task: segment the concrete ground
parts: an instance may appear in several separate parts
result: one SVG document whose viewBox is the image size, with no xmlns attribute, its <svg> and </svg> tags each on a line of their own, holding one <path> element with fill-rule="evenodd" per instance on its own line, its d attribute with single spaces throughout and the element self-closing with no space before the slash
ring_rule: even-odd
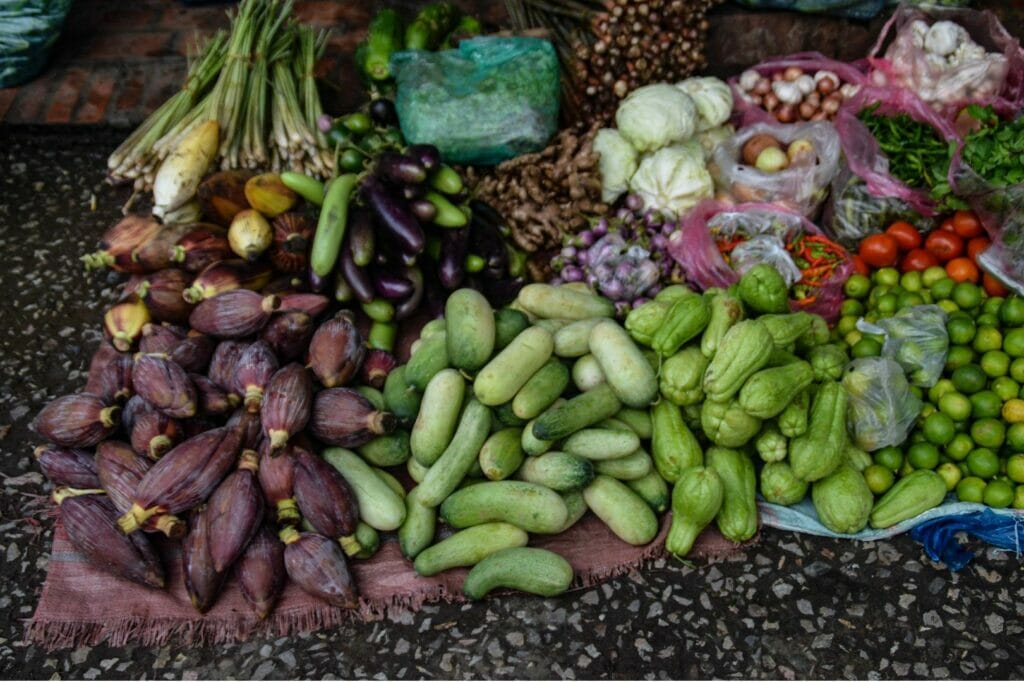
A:
<svg viewBox="0 0 1024 682">
<path fill-rule="evenodd" d="M 83 385 L 88 359 L 99 340 L 101 311 L 113 298 L 116 276 L 84 273 L 76 257 L 95 248 L 97 237 L 117 216 L 126 193 L 103 184 L 104 161 L 123 134 L 103 129 L 0 129 L 0 439 L 0 462 L 4 491 L 0 506 L 0 678 L 292 678 L 296 677 L 461 678 L 920 678 L 1024 678 L 1024 576 L 1018 556 L 984 548 L 975 561 L 958 575 L 930 561 L 909 537 L 874 543 L 841 542 L 766 530 L 759 545 L 714 565 L 656 561 L 639 573 L 554 599 L 503 597 L 472 605 L 429 605 L 420 612 L 376 623 L 354 624 L 306 635 L 212 647 L 87 647 L 49 652 L 23 642 L 24 625 L 34 610 L 44 580 L 52 533 L 42 476 L 34 466 L 29 421 L 47 401 Z"/>
</svg>

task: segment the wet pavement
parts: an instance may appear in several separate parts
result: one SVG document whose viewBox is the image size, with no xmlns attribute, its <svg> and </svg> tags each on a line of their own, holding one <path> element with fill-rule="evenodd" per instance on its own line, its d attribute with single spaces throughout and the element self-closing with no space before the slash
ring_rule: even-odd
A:
<svg viewBox="0 0 1024 682">
<path fill-rule="evenodd" d="M 87 647 L 49 652 L 23 642 L 24 626 L 36 606 L 45 574 L 52 533 L 42 476 L 34 466 L 30 450 L 37 440 L 27 427 L 34 415 L 49 399 L 78 389 L 84 382 L 89 356 L 99 342 L 102 310 L 113 299 L 118 276 L 85 273 L 77 260 L 117 216 L 128 193 L 103 184 L 105 158 L 124 133 L 68 130 L 41 132 L 0 128 L 0 467 L 5 492 L 0 503 L 0 677 L 52 678 L 265 679 L 304 677 L 441 678 L 691 678 L 695 677 L 814 678 L 1023 678 L 1024 669 L 1024 576 L 1018 556 L 986 549 L 959 575 L 931 562 L 908 536 L 876 543 L 849 543 L 765 530 L 759 545 L 712 565 L 657 560 L 640 572 L 557 598 L 501 597 L 473 605 L 438 604 L 380 622 L 351 624 L 321 632 L 214 647 Z"/>
</svg>

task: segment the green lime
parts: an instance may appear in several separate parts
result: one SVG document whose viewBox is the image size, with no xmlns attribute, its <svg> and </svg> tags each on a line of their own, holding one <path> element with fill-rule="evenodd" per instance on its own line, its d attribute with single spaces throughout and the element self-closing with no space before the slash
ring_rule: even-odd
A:
<svg viewBox="0 0 1024 682">
<path fill-rule="evenodd" d="M 945 445 L 951 441 L 955 435 L 956 431 L 953 418 L 942 412 L 938 411 L 927 416 L 924 421 L 922 427 L 925 436 L 930 443 L 939 446 Z"/>
<path fill-rule="evenodd" d="M 1011 362 L 1010 371 L 1009 373 L 1011 378 L 1020 383 L 1024 383 L 1024 358 L 1016 358 Z"/>
<path fill-rule="evenodd" d="M 986 484 L 984 480 L 974 476 L 967 476 L 957 484 L 955 489 L 958 500 L 963 502 L 982 503 Z"/>
<path fill-rule="evenodd" d="M 981 305 L 984 295 L 983 290 L 974 283 L 967 281 L 955 283 L 952 293 L 952 299 L 961 309 L 972 309 Z"/>
<path fill-rule="evenodd" d="M 969 316 L 963 315 L 951 315 L 947 324 L 947 331 L 949 338 L 950 344 L 959 345 L 965 345 L 971 343 L 976 333 L 976 326 L 973 320 Z"/>
<path fill-rule="evenodd" d="M 984 326 L 998 328 L 1000 325 L 998 318 L 996 315 L 986 313 L 975 316 L 975 322 L 978 327 Z"/>
<path fill-rule="evenodd" d="M 1015 489 L 1014 501 L 1012 505 L 1014 509 L 1024 509 L 1024 485 L 1018 485 Z"/>
<path fill-rule="evenodd" d="M 986 447 L 981 447 L 974 450 L 970 453 L 966 459 L 967 466 L 972 475 L 984 479 L 988 479 L 998 474 L 1000 465 L 998 456 L 990 449 Z"/>
<path fill-rule="evenodd" d="M 893 446 L 887 446 L 878 450 L 873 453 L 873 459 L 875 463 L 888 469 L 894 472 L 900 469 L 903 463 L 903 453 L 900 448 Z"/>
<path fill-rule="evenodd" d="M 1006 443 L 1012 452 L 1024 452 L 1024 423 L 1019 423 L 1010 425 L 1006 432 Z"/>
<path fill-rule="evenodd" d="M 888 293 L 879 297 L 875 307 L 878 312 L 885 316 L 891 316 L 896 312 L 899 306 L 899 298 L 897 294 L 893 293 Z"/>
<path fill-rule="evenodd" d="M 1005 508 L 1010 506 L 1014 499 L 1015 490 L 1013 485 L 1008 481 L 1002 479 L 998 479 L 989 482 L 984 491 L 983 498 L 983 502 L 990 507 L 995 508 Z"/>
<path fill-rule="evenodd" d="M 997 449 L 1002 446 L 1005 439 L 1005 434 L 1006 428 L 1004 424 L 1001 420 L 994 418 L 985 418 L 974 422 L 971 426 L 970 433 L 975 443 L 985 448 L 990 448 Z"/>
<path fill-rule="evenodd" d="M 962 474 L 958 465 L 950 462 L 947 462 L 940 465 L 936 470 L 945 482 L 947 491 L 952 491 L 957 485 L 962 478 Z"/>
<path fill-rule="evenodd" d="M 982 304 L 982 313 L 987 314 L 998 315 L 1005 300 L 1003 297 L 987 297 Z"/>
<path fill-rule="evenodd" d="M 945 269 L 941 266 L 932 266 L 922 272 L 922 282 L 925 287 L 932 288 L 935 283 L 945 279 L 949 279 Z"/>
<path fill-rule="evenodd" d="M 1000 350 L 991 350 L 984 353 L 980 360 L 980 365 L 985 374 L 992 378 L 1003 377 L 1007 375 L 1010 365 L 1010 358 L 1007 354 Z"/>
<path fill-rule="evenodd" d="M 1016 327 L 1024 325 L 1024 298 L 1014 295 L 1006 299 L 1000 307 L 999 314 L 1001 320 L 1004 325 L 1008 327 Z"/>
<path fill-rule="evenodd" d="M 947 356 L 945 367 L 946 373 L 954 371 L 958 368 L 972 363 L 975 358 L 975 352 L 968 346 L 959 345 L 950 347 Z"/>
<path fill-rule="evenodd" d="M 907 460 L 914 469 L 933 469 L 938 465 L 940 454 L 937 448 L 932 443 L 922 442 L 910 446 L 907 453 Z"/>
<path fill-rule="evenodd" d="M 864 470 L 863 474 L 869 488 L 873 494 L 880 495 L 886 492 L 893 484 L 895 479 L 893 471 L 883 466 L 876 464 L 872 464 Z"/>
<path fill-rule="evenodd" d="M 892 287 L 898 286 L 900 279 L 900 274 L 895 268 L 889 267 L 878 269 L 874 274 L 875 281 L 880 284 Z"/>
<path fill-rule="evenodd" d="M 987 377 L 978 365 L 968 364 L 959 367 L 953 371 L 951 378 L 958 391 L 968 395 L 972 394 L 983 389 L 987 382 Z"/>
<path fill-rule="evenodd" d="M 847 298 L 842 303 L 840 307 L 840 316 L 846 316 L 861 317 L 865 312 L 865 308 L 863 304 L 860 300 L 852 298 Z"/>
<path fill-rule="evenodd" d="M 1015 328 L 1007 332 L 1003 340 L 1003 350 L 1010 356 L 1016 358 L 1020 358 L 1024 357 L 1024 328 Z"/>
<path fill-rule="evenodd" d="M 920 421 L 923 423 L 924 419 L 925 419 L 938 410 L 933 404 L 929 403 L 923 404 L 919 414 Z M 919 435 L 921 436 L 920 440 L 927 440 L 922 431 Z M 912 385 L 910 389 L 914 388 Z"/>
<path fill-rule="evenodd" d="M 912 394 L 918 399 L 923 401 L 925 398 L 925 394 L 923 388 L 919 386 L 914 385 L 910 385 L 909 388 Z"/>
<path fill-rule="evenodd" d="M 934 404 L 938 404 L 941 397 L 946 394 L 955 391 L 955 387 L 950 379 L 946 378 L 940 378 L 927 392 L 928 400 Z"/>
<path fill-rule="evenodd" d="M 1016 483 L 1024 483 L 1024 454 L 1017 453 L 1009 457 L 1006 462 L 1006 473 L 1009 479 Z"/>
<path fill-rule="evenodd" d="M 984 353 L 991 350 L 998 350 L 1002 348 L 1002 334 L 997 328 L 990 326 L 979 326 L 972 343 L 972 347 L 979 353 Z"/>
<path fill-rule="evenodd" d="M 965 433 L 957 433 L 953 438 L 946 446 L 944 451 L 952 460 L 961 461 L 965 459 L 969 453 L 973 450 L 975 445 L 969 435 Z"/>
<path fill-rule="evenodd" d="M 844 285 L 844 293 L 847 297 L 859 299 L 867 296 L 871 289 L 871 282 L 869 278 L 860 274 L 854 274 L 849 277 Z"/>
<path fill-rule="evenodd" d="M 867 300 L 867 307 L 872 310 L 877 306 L 878 298 L 891 292 L 891 287 L 882 285 L 877 285 L 871 290 Z"/>
<path fill-rule="evenodd" d="M 933 296 L 937 300 L 947 300 L 951 298 L 956 285 L 955 281 L 948 277 L 944 277 L 931 285 L 929 288 Z"/>
<path fill-rule="evenodd" d="M 972 410 L 972 403 L 967 397 L 960 393 L 955 391 L 950 391 L 941 396 L 938 403 L 939 410 L 953 421 L 964 421 L 970 417 Z"/>
<path fill-rule="evenodd" d="M 857 318 L 856 316 L 843 316 L 838 321 L 836 325 L 836 329 L 841 336 L 844 336 L 850 332 L 856 330 Z"/>
<path fill-rule="evenodd" d="M 898 309 L 903 310 L 912 307 L 924 304 L 924 299 L 919 293 L 911 292 L 905 292 L 900 294 L 898 300 Z"/>
<path fill-rule="evenodd" d="M 907 291 L 912 292 L 921 292 L 924 285 L 922 273 L 918 271 L 910 271 L 902 274 L 900 281 L 900 286 Z"/>
<path fill-rule="evenodd" d="M 948 314 L 950 314 L 960 310 L 959 306 L 954 302 L 950 300 L 940 300 L 936 304 L 944 311 Z"/>
<path fill-rule="evenodd" d="M 970 401 L 972 406 L 971 417 L 976 420 L 999 417 L 1001 411 L 1003 402 L 999 396 L 994 391 L 988 390 L 982 390 L 970 396 Z"/>
<path fill-rule="evenodd" d="M 993 379 L 990 385 L 991 390 L 997 394 L 1004 402 L 1019 396 L 1020 385 L 1015 381 L 1009 377 L 1005 376 L 1000 376 Z"/>
<path fill-rule="evenodd" d="M 878 357 L 881 354 L 882 346 L 876 339 L 869 336 L 864 336 L 852 345 L 851 352 L 851 357 L 856 358 Z"/>
<path fill-rule="evenodd" d="M 856 330 L 851 331 L 844 336 L 843 339 L 847 346 L 851 348 L 863 338 L 864 338 L 864 334 L 860 331 L 855 329 Z"/>
</svg>

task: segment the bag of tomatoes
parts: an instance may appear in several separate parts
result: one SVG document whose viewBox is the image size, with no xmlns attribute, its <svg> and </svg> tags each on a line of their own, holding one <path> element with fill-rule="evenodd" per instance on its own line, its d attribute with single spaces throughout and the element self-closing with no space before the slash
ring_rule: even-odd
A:
<svg viewBox="0 0 1024 682">
<path fill-rule="evenodd" d="M 753 203 L 735 205 L 707 199 L 695 207 L 686 215 L 679 229 L 670 239 L 668 252 L 680 265 L 687 280 L 701 289 L 730 286 L 738 281 L 752 250 L 764 255 L 782 272 L 791 273 L 790 308 L 817 314 L 832 323 L 837 317 L 843 298 L 842 286 L 853 270 L 852 258 L 845 248 L 827 238 L 819 228 L 797 212 L 773 204 Z M 765 248 L 768 241 L 782 248 Z"/>
</svg>

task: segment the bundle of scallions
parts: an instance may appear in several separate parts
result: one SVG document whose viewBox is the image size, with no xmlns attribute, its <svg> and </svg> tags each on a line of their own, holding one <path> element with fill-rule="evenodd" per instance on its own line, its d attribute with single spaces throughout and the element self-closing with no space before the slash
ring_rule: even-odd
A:
<svg viewBox="0 0 1024 682">
<path fill-rule="evenodd" d="M 137 192 L 150 190 L 158 167 L 184 136 L 204 121 L 217 120 L 220 131 L 219 166 L 224 169 L 248 169 L 293 170 L 322 177 L 330 176 L 335 164 L 334 153 L 316 122 L 322 111 L 313 71 L 326 43 L 326 33 L 296 23 L 292 15 L 294 0 L 242 0 L 232 17 L 230 31 L 214 34 L 191 63 L 184 87 L 147 118 L 108 158 L 109 180 L 114 183 L 133 182 Z"/>
</svg>

